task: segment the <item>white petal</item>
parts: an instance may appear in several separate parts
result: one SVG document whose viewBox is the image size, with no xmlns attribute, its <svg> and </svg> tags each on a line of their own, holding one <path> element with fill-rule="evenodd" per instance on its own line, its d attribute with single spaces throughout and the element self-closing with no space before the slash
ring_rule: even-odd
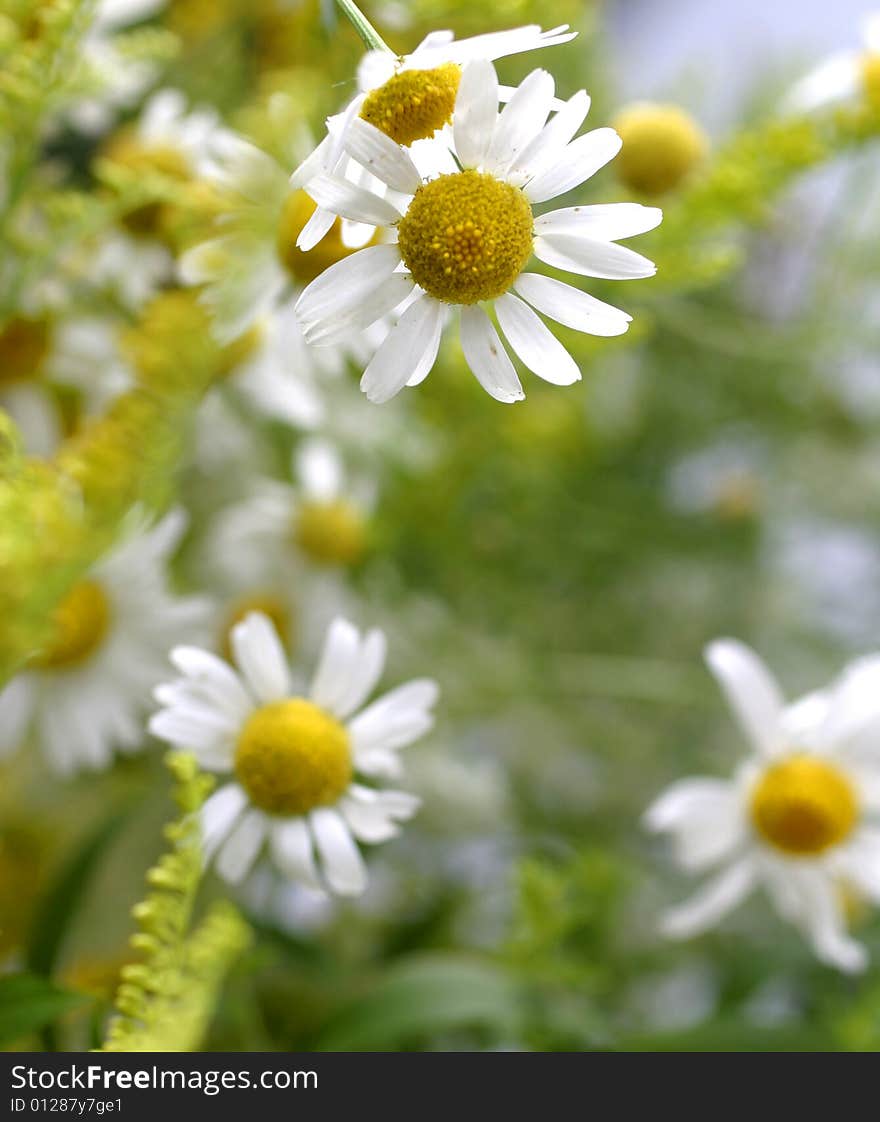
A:
<svg viewBox="0 0 880 1122">
<path fill-rule="evenodd" d="M 410 388 L 423 382 L 433 367 L 436 360 L 446 319 L 446 312 L 442 304 L 437 303 L 435 314 L 430 326 L 430 335 L 426 337 L 423 353 L 406 384 Z"/>
<path fill-rule="evenodd" d="M 28 674 L 20 674 L 11 679 L 0 693 L 0 757 L 7 755 L 21 747 L 33 713 L 34 691 L 33 679 Z"/>
<path fill-rule="evenodd" d="M 152 735 L 174 745 L 199 752 L 204 751 L 213 754 L 224 749 L 230 750 L 237 729 L 230 719 L 220 712 L 204 708 L 175 708 L 161 710 L 150 717 L 148 727 Z"/>
<path fill-rule="evenodd" d="M 537 274 L 523 274 L 515 282 L 514 289 L 539 311 L 565 326 L 590 334 L 607 337 L 615 336 L 625 333 L 632 319 L 628 314 L 564 282 Z"/>
<path fill-rule="evenodd" d="M 735 640 L 723 639 L 709 644 L 705 651 L 706 662 L 722 689 L 746 736 L 758 751 L 771 756 L 781 745 L 782 730 L 781 725 L 784 703 L 781 692 L 774 678 L 764 664 L 750 648 Z"/>
<path fill-rule="evenodd" d="M 323 889 L 314 859 L 312 841 L 305 819 L 296 818 L 274 824 L 270 831 L 270 849 L 276 863 L 284 875 L 292 880 L 299 881 L 316 890 Z"/>
<path fill-rule="evenodd" d="M 527 25 L 498 32 L 492 32 L 455 41 L 432 43 L 430 50 L 421 49 L 407 59 L 407 65 L 427 68 L 438 66 L 447 61 L 463 63 L 473 59 L 496 59 L 567 42 L 576 37 L 577 32 L 569 32 L 567 24 L 543 32 L 538 25 Z"/>
<path fill-rule="evenodd" d="M 418 810 L 421 800 L 405 792 L 393 791 L 379 791 L 353 784 L 340 800 L 339 808 L 356 839 L 369 844 L 377 844 L 393 838 L 399 832 L 396 823 L 410 818 Z"/>
<path fill-rule="evenodd" d="M 385 199 L 344 179 L 335 176 L 323 175 L 311 181 L 308 186 L 308 194 L 319 206 L 340 216 L 358 222 L 380 227 L 391 226 L 398 222 L 401 216 L 400 211 Z"/>
<path fill-rule="evenodd" d="M 833 865 L 835 874 L 850 884 L 874 903 L 880 903 L 880 830 L 876 827 L 862 827 L 852 838 L 834 857 Z"/>
<path fill-rule="evenodd" d="M 815 953 L 821 960 L 847 973 L 863 972 L 868 963 L 868 956 L 864 947 L 849 937 L 845 929 L 841 906 L 836 896 L 835 887 L 827 876 L 817 869 L 799 869 L 797 889 L 802 899 L 802 919 Z"/>
<path fill-rule="evenodd" d="M 173 649 L 169 657 L 174 666 L 198 687 L 199 691 L 229 713 L 245 718 L 252 708 L 252 704 L 237 674 L 225 661 L 209 652 L 195 647 L 181 646 Z"/>
<path fill-rule="evenodd" d="M 650 260 L 626 247 L 614 243 L 598 241 L 567 235 L 537 236 L 534 243 L 534 253 L 541 260 L 553 267 L 583 275 L 605 279 L 620 280 L 639 279 L 655 275 L 656 267 Z"/>
<path fill-rule="evenodd" d="M 311 683 L 309 694 L 315 704 L 335 714 L 347 692 L 351 681 L 356 671 L 360 649 L 360 635 L 356 627 L 346 620 L 339 618 L 333 620 L 328 630 L 316 670 Z"/>
<path fill-rule="evenodd" d="M 253 865 L 266 838 L 267 826 L 265 815 L 257 809 L 251 809 L 240 819 L 220 849 L 216 861 L 216 869 L 223 878 L 233 884 L 239 883 L 246 877 Z"/>
<path fill-rule="evenodd" d="M 478 305 L 461 308 L 461 345 L 469 367 L 485 390 L 498 401 L 508 403 L 522 400 L 525 396 L 515 370 L 494 327 L 485 312 Z"/>
<path fill-rule="evenodd" d="M 535 230 L 537 234 L 569 234 L 600 241 L 612 241 L 642 234 L 658 226 L 662 219 L 662 209 L 634 203 L 609 204 L 576 206 L 552 211 L 535 219 Z"/>
<path fill-rule="evenodd" d="M 707 883 L 686 903 L 668 911 L 661 920 L 661 931 L 671 938 L 684 939 L 700 933 L 717 923 L 746 897 L 753 888 L 755 880 L 755 869 L 752 862 L 744 859 L 730 866 Z"/>
<path fill-rule="evenodd" d="M 438 350 L 443 310 L 441 304 L 427 296 L 419 296 L 405 311 L 377 351 L 364 372 L 360 385 L 368 400 L 376 404 L 384 403 L 397 394 L 413 376 L 421 372 L 426 364 L 432 366 Z"/>
<path fill-rule="evenodd" d="M 580 90 L 556 113 L 545 127 L 529 141 L 512 163 L 507 176 L 513 182 L 520 184 L 540 174 L 549 167 L 555 166 L 566 147 L 575 135 L 586 117 L 590 106 L 590 99 L 585 90 Z"/>
<path fill-rule="evenodd" d="M 233 627 L 230 638 L 236 662 L 253 694 L 261 702 L 265 704 L 284 699 L 291 693 L 291 677 L 283 646 L 271 621 L 264 614 L 253 612 Z"/>
<path fill-rule="evenodd" d="M 296 246 L 303 252 L 308 252 L 320 243 L 330 230 L 337 219 L 337 215 L 332 211 L 318 206 L 309 218 L 297 237 Z"/>
<path fill-rule="evenodd" d="M 539 203 L 564 194 L 588 179 L 618 154 L 623 142 L 613 128 L 600 128 L 587 133 L 568 144 L 555 163 L 528 182 L 524 189 L 527 198 L 533 203 Z"/>
<path fill-rule="evenodd" d="M 370 173 L 393 189 L 408 195 L 414 194 L 421 185 L 421 176 L 406 151 L 394 141 L 365 120 L 356 117 L 345 132 L 345 147 L 349 154 Z"/>
<path fill-rule="evenodd" d="M 327 808 L 321 808 L 310 812 L 309 821 L 321 860 L 324 876 L 330 888 L 339 895 L 358 895 L 366 889 L 367 879 L 366 868 L 359 850 L 342 818 L 337 811 Z"/>
<path fill-rule="evenodd" d="M 488 167 L 500 170 L 512 163 L 525 147 L 543 127 L 549 115 L 555 92 L 555 83 L 553 78 L 546 70 L 536 69 L 524 79 L 498 117 L 487 160 Z"/>
<path fill-rule="evenodd" d="M 326 270 L 304 290 L 296 305 L 297 317 L 308 334 L 309 326 L 332 322 L 336 316 L 356 307 L 386 281 L 400 264 L 400 253 L 396 246 L 380 245 L 363 249 L 336 263 Z"/>
<path fill-rule="evenodd" d="M 354 665 L 346 689 L 340 699 L 335 713 L 340 719 L 344 719 L 359 708 L 375 688 L 384 669 L 386 654 L 386 640 L 383 631 L 375 629 L 367 633 L 361 642 L 357 660 Z"/>
<path fill-rule="evenodd" d="M 573 358 L 536 314 L 526 304 L 511 293 L 506 293 L 494 303 L 500 328 L 516 354 L 528 369 L 550 383 L 557 385 L 571 385 L 581 379 L 581 373 Z"/>
<path fill-rule="evenodd" d="M 355 305 L 307 329 L 304 335 L 306 342 L 313 346 L 332 346 L 348 343 L 353 334 L 367 329 L 384 316 L 390 314 L 412 294 L 415 286 L 409 274 L 395 273 L 383 281 L 379 287 L 366 295 Z"/>
<path fill-rule="evenodd" d="M 728 782 L 705 778 L 689 778 L 673 784 L 649 807 L 644 817 L 645 827 L 655 832 L 672 833 L 676 858 L 683 867 L 693 871 L 702 870 L 730 856 L 746 837 L 746 827 L 736 786 Z"/>
<path fill-rule="evenodd" d="M 858 96 L 860 81 L 860 54 L 854 51 L 843 51 L 835 53 L 794 85 L 783 101 L 783 109 L 792 113 L 809 113 L 830 104 Z"/>
<path fill-rule="evenodd" d="M 462 166 L 467 168 L 480 166 L 484 161 L 493 136 L 497 117 L 498 95 L 497 75 L 492 64 L 484 59 L 478 59 L 467 64 L 463 69 L 456 100 L 453 122 L 453 132 L 456 152 Z"/>
<path fill-rule="evenodd" d="M 429 679 L 417 679 L 398 688 L 381 697 L 350 722 L 349 731 L 355 753 L 379 749 L 395 750 L 411 743 L 431 727 L 433 720 L 430 710 L 436 702 L 439 692 L 437 684 Z"/>
<path fill-rule="evenodd" d="M 213 793 L 202 806 L 200 815 L 202 834 L 202 847 L 204 862 L 209 862 L 215 851 L 227 836 L 247 804 L 246 794 L 237 783 L 230 783 Z"/>
<path fill-rule="evenodd" d="M 310 500 L 322 503 L 330 503 L 339 497 L 344 491 L 345 481 L 344 469 L 338 449 L 329 441 L 319 438 L 306 440 L 297 450 L 294 457 L 295 473 L 300 481 L 303 493 Z"/>
</svg>

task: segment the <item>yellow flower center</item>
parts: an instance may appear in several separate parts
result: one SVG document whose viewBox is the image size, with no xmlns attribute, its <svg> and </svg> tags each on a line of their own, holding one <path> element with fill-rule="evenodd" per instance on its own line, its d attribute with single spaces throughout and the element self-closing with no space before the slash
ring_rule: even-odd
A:
<svg viewBox="0 0 880 1122">
<path fill-rule="evenodd" d="M 870 52 L 863 56 L 861 63 L 861 75 L 864 92 L 869 105 L 876 110 L 880 110 L 880 52 Z"/>
<path fill-rule="evenodd" d="M 857 798 L 850 781 L 838 768 L 824 760 L 809 755 L 795 755 L 769 767 L 754 788 L 751 798 L 752 823 L 765 840 L 789 855 L 811 857 L 844 840 L 855 824 L 859 813 Z"/>
<path fill-rule="evenodd" d="M 344 726 L 311 702 L 297 698 L 263 706 L 252 714 L 241 731 L 236 748 L 235 769 L 237 777 L 255 806 L 275 815 L 304 815 L 314 808 L 334 804 L 350 783 L 353 773 L 348 732 Z"/>
<path fill-rule="evenodd" d="M 431 296 L 445 302 L 466 305 L 493 299 L 505 293 L 522 271 L 532 253 L 533 239 L 533 217 L 531 208 L 522 191 L 487 174 L 467 170 L 442 176 L 419 187 L 398 228 L 400 253 L 414 280 Z"/>
<path fill-rule="evenodd" d="M 231 632 L 233 627 L 255 611 L 261 613 L 269 618 L 285 647 L 290 650 L 292 631 L 292 622 L 288 608 L 280 598 L 269 593 L 259 592 L 237 599 L 231 606 L 224 624 L 221 642 L 222 655 L 229 661 L 234 661 L 231 643 Z"/>
<path fill-rule="evenodd" d="M 366 520 L 358 509 L 347 501 L 341 499 L 326 503 L 310 502 L 303 503 L 298 513 L 295 529 L 296 542 L 311 559 L 321 564 L 338 565 L 353 565 L 361 559 L 366 549 L 367 539 Z"/>
<path fill-rule="evenodd" d="M 34 660 L 34 664 L 43 669 L 59 669 L 81 664 L 99 647 L 107 632 L 110 622 L 110 606 L 107 596 L 98 582 L 88 579 L 75 584 L 55 608 L 52 617 L 54 633 L 50 643 Z"/>
<path fill-rule="evenodd" d="M 16 316 L 7 322 L 0 330 L 0 384 L 9 384 L 32 379 L 38 376 L 50 348 L 50 331 L 48 320 Z"/>
<path fill-rule="evenodd" d="M 124 130 L 109 140 L 103 153 L 106 159 L 123 168 L 134 177 L 146 177 L 160 175 L 182 185 L 191 180 L 191 170 L 183 153 L 169 145 L 145 145 L 129 130 Z M 133 235 L 143 237 L 162 237 L 171 218 L 171 208 L 168 203 L 161 201 L 143 203 L 122 216 L 122 225 Z"/>
<path fill-rule="evenodd" d="M 428 138 L 451 121 L 461 76 L 461 67 L 454 63 L 447 63 L 435 69 L 401 71 L 368 95 L 363 104 L 360 116 L 400 145 L 408 146 L 420 139 Z"/>
<path fill-rule="evenodd" d="M 648 195 L 658 195 L 678 187 L 704 156 L 708 145 L 706 136 L 691 116 L 677 106 L 646 104 L 636 104 L 620 113 L 613 125 L 623 141 L 623 147 L 614 165 L 620 180 L 632 190 Z"/>
<path fill-rule="evenodd" d="M 355 250 L 343 244 L 341 219 L 337 219 L 326 236 L 311 250 L 304 252 L 296 246 L 297 238 L 316 209 L 316 203 L 303 191 L 296 191 L 287 196 L 278 227 L 276 243 L 278 255 L 283 265 L 294 280 L 304 285 L 310 282 L 332 265 L 350 255 Z"/>
</svg>

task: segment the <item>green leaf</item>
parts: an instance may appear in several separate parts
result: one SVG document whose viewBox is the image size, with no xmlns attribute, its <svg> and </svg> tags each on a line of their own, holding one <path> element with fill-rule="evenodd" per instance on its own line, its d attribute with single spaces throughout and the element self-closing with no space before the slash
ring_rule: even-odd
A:
<svg viewBox="0 0 880 1122">
<path fill-rule="evenodd" d="M 44 978 L 36 975 L 25 973 L 0 977 L 0 1043 L 6 1044 L 46 1027 L 63 1013 L 88 1000 L 88 996 L 59 988 Z"/>
<path fill-rule="evenodd" d="M 477 1026 L 495 1029 L 499 1035 L 515 1032 L 520 1018 L 516 992 L 509 978 L 494 966 L 464 956 L 433 954 L 410 957 L 386 973 L 367 996 L 344 1007 L 324 1030 L 316 1045 L 317 1050 L 334 1051 L 379 1050 L 404 1043 L 424 1034 L 435 1035 L 451 1029 Z"/>
<path fill-rule="evenodd" d="M 64 939 L 74 919 L 82 900 L 84 889 L 105 849 L 127 816 L 118 810 L 109 817 L 88 837 L 80 848 L 63 868 L 50 886 L 34 918 L 26 958 L 26 967 L 34 973 L 48 976 L 52 974 Z"/>
</svg>

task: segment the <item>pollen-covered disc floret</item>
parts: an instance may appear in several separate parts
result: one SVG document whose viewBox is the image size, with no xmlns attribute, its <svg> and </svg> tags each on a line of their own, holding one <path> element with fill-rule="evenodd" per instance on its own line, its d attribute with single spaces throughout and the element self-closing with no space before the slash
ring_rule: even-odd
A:
<svg viewBox="0 0 880 1122">
<path fill-rule="evenodd" d="M 265 850 L 284 875 L 313 887 L 347 895 L 359 894 L 366 887 L 366 870 L 357 842 L 378 843 L 396 835 L 399 823 L 414 815 L 419 800 L 405 792 L 384 788 L 381 781 L 401 774 L 399 751 L 429 730 L 438 689 L 430 680 L 415 680 L 366 705 L 384 669 L 385 639 L 376 629 L 363 635 L 341 618 L 332 623 L 307 694 L 296 688 L 276 631 L 267 617 L 254 612 L 233 628 L 231 638 L 235 667 L 198 648 L 177 648 L 170 656 L 183 677 L 156 690 L 156 698 L 164 707 L 149 722 L 152 733 L 195 754 L 202 766 L 231 778 L 205 804 L 202 814 L 204 852 L 224 878 L 236 884 L 247 876 Z"/>
<path fill-rule="evenodd" d="M 859 808 L 853 785 L 842 771 L 825 760 L 810 755 L 794 755 L 771 766 L 763 773 L 754 788 L 751 798 L 751 815 L 754 826 L 765 839 L 784 853 L 801 856 L 818 854 L 843 841 L 850 833 L 858 818 Z"/>
<path fill-rule="evenodd" d="M 34 664 L 48 669 L 75 665 L 84 661 L 99 647 L 107 632 L 110 621 L 110 608 L 107 596 L 98 581 L 86 579 L 76 583 L 55 608 L 52 618 L 53 634 L 49 644 L 34 660 Z"/>
<path fill-rule="evenodd" d="M 470 168 L 466 171 L 444 175 L 420 187 L 398 227 L 401 257 L 416 283 L 435 299 L 454 304 L 467 305 L 498 298 L 512 286 L 532 254 L 533 234 L 532 210 L 521 189 Z"/>
<path fill-rule="evenodd" d="M 0 384 L 27 381 L 39 376 L 50 350 L 51 340 L 51 329 L 48 320 L 40 317 L 14 316 L 0 330 Z"/>
<path fill-rule="evenodd" d="M 623 334 L 631 317 L 560 280 L 526 271 L 533 255 L 550 267 L 604 279 L 632 279 L 654 275 L 654 264 L 617 241 L 652 229 L 661 220 L 660 210 L 630 203 L 571 207 L 542 214 L 534 208 L 577 187 L 617 155 L 621 141 L 612 128 L 601 128 L 576 137 L 589 109 L 589 96 L 580 90 L 564 105 L 556 100 L 553 77 L 544 70 L 533 70 L 498 111 L 502 95 L 492 63 L 478 58 L 463 65 L 451 127 L 412 153 L 361 117 L 348 122 L 335 139 L 342 150 L 339 169 L 348 161 L 357 167 L 309 176 L 306 189 L 325 218 L 339 216 L 351 223 L 388 230 L 377 241 L 319 275 L 298 299 L 296 309 L 307 342 L 326 347 L 346 328 L 363 330 L 390 314 L 397 319 L 364 372 L 361 387 L 372 402 L 385 402 L 406 385 L 418 385 L 433 367 L 451 308 L 457 310 L 464 358 L 485 390 L 500 402 L 513 403 L 525 395 L 501 334 L 527 369 L 556 385 L 571 385 L 582 377 L 578 365 L 541 318 L 542 314 L 574 330 L 605 336 Z"/>
<path fill-rule="evenodd" d="M 297 543 L 311 560 L 324 565 L 353 565 L 362 558 L 366 547 L 366 521 L 364 515 L 353 503 L 342 498 L 326 502 L 308 501 L 301 504 L 296 517 L 295 535 Z"/>
<path fill-rule="evenodd" d="M 845 899 L 853 893 L 880 904 L 880 755 L 874 746 L 874 729 L 880 716 L 880 654 L 853 663 L 830 687 L 786 706 L 775 680 L 753 652 L 734 640 L 719 640 L 707 648 L 707 660 L 752 745 L 754 755 L 730 781 L 699 777 L 676 782 L 647 811 L 646 826 L 671 835 L 677 859 L 690 871 L 719 869 L 692 899 L 666 913 L 661 925 L 666 934 L 679 938 L 695 935 L 716 923 L 759 885 L 764 887 L 782 917 L 799 928 L 820 959 L 846 972 L 865 968 L 867 951 L 848 935 Z"/>
<path fill-rule="evenodd" d="M 359 115 L 397 143 L 406 147 L 421 139 L 429 138 L 451 121 L 461 75 L 461 67 L 455 63 L 447 63 L 431 70 L 411 69 L 400 71 L 366 96 Z"/>
<path fill-rule="evenodd" d="M 274 815 L 302 815 L 318 807 L 332 804 L 341 796 L 349 784 L 353 773 L 349 737 L 343 725 L 312 703 L 299 697 L 262 706 L 249 717 L 238 737 L 235 755 L 235 774 L 254 805 Z"/>
</svg>

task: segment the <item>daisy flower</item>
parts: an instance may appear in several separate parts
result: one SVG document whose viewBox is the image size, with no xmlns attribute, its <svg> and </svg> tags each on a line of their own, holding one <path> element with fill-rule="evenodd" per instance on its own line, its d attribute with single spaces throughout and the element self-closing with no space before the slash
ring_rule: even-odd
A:
<svg viewBox="0 0 880 1122">
<path fill-rule="evenodd" d="M 849 973 L 865 968 L 868 954 L 845 930 L 844 902 L 848 891 L 880 903 L 880 756 L 877 751 L 877 729 L 880 718 L 880 656 L 867 657 L 852 663 L 832 685 L 787 706 L 773 677 L 752 650 L 733 640 L 719 640 L 708 646 L 706 658 L 751 745 L 752 753 L 731 779 L 693 778 L 674 783 L 648 810 L 645 821 L 651 831 L 670 833 L 678 862 L 693 872 L 722 867 L 691 900 L 667 913 L 662 924 L 667 936 L 686 938 L 713 926 L 759 885 L 764 887 L 782 917 L 798 927 L 821 960 Z"/>
<path fill-rule="evenodd" d="M 139 748 L 143 738 L 142 720 L 152 689 L 164 676 L 168 646 L 207 621 L 208 604 L 200 598 L 174 596 L 167 587 L 166 566 L 186 526 L 182 512 L 175 510 L 149 531 L 133 535 L 73 586 L 52 612 L 53 635 L 48 643 L 0 693 L 0 753 L 6 754 L 20 747 L 32 733 L 54 770 L 66 777 L 81 769 L 97 770 L 109 766 L 115 750 L 129 752 Z"/>
<path fill-rule="evenodd" d="M 375 485 L 367 476 L 349 476 L 335 447 L 324 439 L 310 438 L 294 452 L 292 467 L 295 485 L 265 479 L 251 484 L 247 499 L 223 511 L 210 537 L 209 554 L 216 559 L 214 568 L 237 586 L 253 587 L 270 582 L 281 570 L 289 582 L 291 567 L 299 568 L 301 577 L 351 566 L 360 561 L 366 551 L 370 513 L 375 501 Z"/>
<path fill-rule="evenodd" d="M 341 113 L 328 118 L 328 135 L 292 175 L 292 186 L 306 188 L 313 177 L 322 174 L 351 175 L 360 185 L 369 181 L 369 175 L 352 160 L 346 149 L 347 133 L 352 123 L 360 118 L 372 124 L 396 142 L 408 148 L 434 136 L 450 124 L 464 65 L 475 60 L 494 60 L 567 42 L 577 36 L 565 24 L 544 32 L 535 24 L 456 41 L 452 31 L 443 30 L 430 33 L 411 54 L 398 57 L 386 50 L 371 50 L 364 55 L 357 70 L 358 94 Z M 320 242 L 337 218 L 331 208 L 318 207 L 304 232 L 301 245 L 305 249 Z M 342 231 L 344 244 L 357 247 L 369 239 L 371 225 L 344 221 Z M 512 91 L 502 88 L 499 95 L 506 98 Z"/>
<path fill-rule="evenodd" d="M 866 100 L 871 107 L 880 108 L 880 11 L 875 11 L 862 20 L 862 48 L 836 52 L 794 85 L 784 100 L 784 108 L 791 113 L 809 113 L 841 102 Z"/>
<path fill-rule="evenodd" d="M 547 121 L 554 103 L 554 81 L 546 71 L 535 70 L 519 85 L 500 115 L 498 83 L 492 63 L 477 60 L 463 68 L 452 125 L 453 150 L 446 152 L 446 171 L 432 178 L 423 177 L 406 151 L 365 119 L 353 121 L 346 134 L 346 150 L 393 192 L 387 196 L 330 174 L 311 180 L 308 191 L 318 204 L 350 219 L 380 225 L 388 243 L 359 250 L 318 277 L 299 298 L 297 309 L 307 342 L 326 346 L 351 328 L 363 328 L 402 305 L 404 310 L 365 370 L 360 386 L 372 402 L 385 402 L 405 386 L 419 384 L 434 366 L 446 317 L 456 311 L 465 359 L 484 389 L 500 402 L 515 402 L 524 396 L 518 375 L 488 313 L 493 311 L 508 342 L 526 367 L 552 383 L 568 386 L 581 378 L 578 365 L 537 314 L 542 313 L 575 330 L 608 336 L 624 333 L 632 317 L 563 282 L 525 270 L 534 253 L 544 264 L 588 276 L 622 280 L 651 276 L 655 265 L 616 240 L 647 231 L 660 223 L 660 210 L 631 203 L 570 207 L 536 216 L 533 208 L 578 186 L 617 154 L 621 142 L 612 128 L 601 128 L 573 139 L 590 106 L 586 92 L 579 91 Z"/>
<path fill-rule="evenodd" d="M 175 648 L 170 658 L 183 677 L 156 690 L 156 699 L 165 707 L 150 719 L 151 732 L 170 743 L 193 752 L 204 768 L 234 777 L 206 801 L 202 813 L 204 853 L 224 879 L 237 884 L 245 879 L 265 847 L 284 876 L 341 895 L 358 895 L 366 888 L 367 874 L 357 841 L 373 844 L 390 839 L 419 806 L 413 795 L 368 784 L 401 775 L 398 752 L 432 728 L 431 709 L 437 699 L 437 684 L 427 679 L 411 681 L 362 708 L 383 673 L 386 643 L 381 630 L 364 634 L 340 618 L 331 625 L 317 668 L 308 690 L 295 683 L 277 635 L 267 617 L 255 612 L 234 628 L 232 638 L 236 669 L 205 651 L 190 647 Z"/>
</svg>

